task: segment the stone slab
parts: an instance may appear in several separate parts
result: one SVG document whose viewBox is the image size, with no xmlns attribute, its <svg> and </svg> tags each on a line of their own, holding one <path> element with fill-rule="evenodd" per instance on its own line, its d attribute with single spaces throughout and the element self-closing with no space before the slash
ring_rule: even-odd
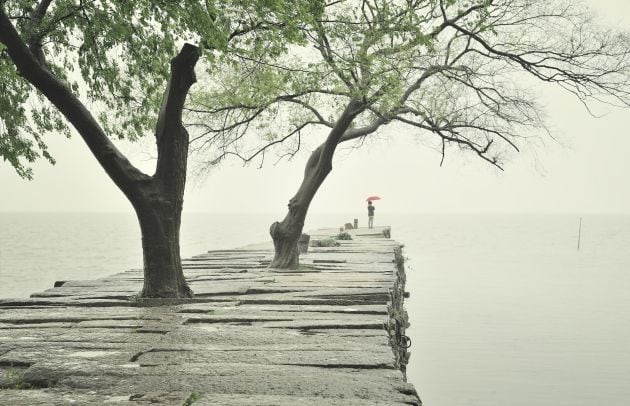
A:
<svg viewBox="0 0 630 406">
<path fill-rule="evenodd" d="M 413 386 L 405 382 L 404 367 L 409 355 L 397 345 L 407 323 L 403 306 L 404 274 L 397 261 L 399 244 L 385 237 L 382 228 L 349 230 L 353 240 L 341 240 L 338 247 L 312 247 L 301 258 L 301 268 L 295 272 L 269 268 L 273 246 L 268 242 L 231 250 L 214 250 L 183 261 L 186 277 L 196 295 L 194 299 L 146 306 L 129 298 L 142 287 L 142 270 L 135 269 L 95 280 L 59 281 L 54 288 L 33 294 L 30 299 L 0 299 L 0 389 L 0 404 L 23 405 L 105 405 L 112 404 L 209 405 L 306 406 L 343 405 L 354 406 L 421 405 Z M 312 232 L 311 239 L 333 238 L 339 230 L 332 228 Z"/>
</svg>

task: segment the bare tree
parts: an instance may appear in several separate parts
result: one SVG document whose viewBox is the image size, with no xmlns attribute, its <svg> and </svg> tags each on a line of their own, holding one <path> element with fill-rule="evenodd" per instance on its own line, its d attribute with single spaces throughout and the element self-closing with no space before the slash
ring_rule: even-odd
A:
<svg viewBox="0 0 630 406">
<path fill-rule="evenodd" d="M 304 144 L 303 136 L 312 137 L 323 129 L 327 134 L 322 144 L 310 154 L 301 186 L 289 203 L 286 217 L 269 228 L 275 247 L 274 267 L 294 268 L 298 265 L 297 244 L 309 206 L 318 189 L 332 168 L 332 159 L 338 143 L 369 136 L 391 123 L 401 123 L 420 137 L 435 137 L 442 152 L 442 163 L 450 147 L 469 152 L 501 170 L 510 151 L 517 152 L 526 138 L 547 133 L 536 94 L 529 90 L 533 83 L 542 82 L 559 86 L 574 95 L 587 106 L 592 101 L 628 106 L 630 99 L 630 40 L 627 34 L 600 27 L 584 4 L 574 1 L 520 0 L 435 0 L 429 1 L 343 0 L 329 3 L 323 16 L 300 25 L 309 42 L 293 49 L 290 54 L 271 63 L 244 58 L 239 65 L 225 67 L 222 81 L 209 86 L 195 99 L 187 121 L 195 129 L 196 149 L 210 155 L 207 164 L 211 165 L 228 156 L 236 156 L 246 162 L 258 161 L 262 164 L 268 150 L 280 150 L 281 156 L 293 156 Z"/>
</svg>

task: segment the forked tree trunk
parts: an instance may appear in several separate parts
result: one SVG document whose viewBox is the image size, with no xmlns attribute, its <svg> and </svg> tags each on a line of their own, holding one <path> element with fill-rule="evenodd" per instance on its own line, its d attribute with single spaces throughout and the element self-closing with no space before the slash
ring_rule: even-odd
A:
<svg viewBox="0 0 630 406">
<path fill-rule="evenodd" d="M 189 88 L 195 82 L 194 67 L 200 53 L 196 47 L 186 44 L 181 51 L 171 62 L 171 77 L 166 89 L 156 128 L 158 159 L 154 176 L 147 182 L 138 184 L 138 189 L 130 197 L 139 221 L 142 235 L 144 267 L 144 285 L 139 297 L 152 298 L 181 298 L 192 297 L 192 291 L 185 281 L 182 268 L 180 252 L 180 229 L 187 170 L 187 159 L 189 144 L 189 136 L 182 123 L 182 111 Z"/>
<path fill-rule="evenodd" d="M 316 149 L 310 156 L 305 169 L 304 178 L 297 193 L 290 201 L 288 205 L 288 213 L 281 222 L 274 222 L 269 229 L 274 245 L 274 257 L 270 266 L 275 268 L 286 269 L 297 269 L 299 265 L 298 241 L 302 233 L 308 209 L 316 193 L 332 169 L 332 161 L 336 147 L 343 134 L 350 126 L 355 117 L 361 112 L 364 106 L 359 102 L 351 101 L 348 105 L 331 131 L 325 142 Z"/>
</svg>

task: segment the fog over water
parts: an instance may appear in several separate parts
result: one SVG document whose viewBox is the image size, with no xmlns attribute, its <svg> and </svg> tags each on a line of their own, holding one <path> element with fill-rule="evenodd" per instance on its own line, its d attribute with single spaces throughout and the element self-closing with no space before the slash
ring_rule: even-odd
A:
<svg viewBox="0 0 630 406">
<path fill-rule="evenodd" d="M 412 325 L 411 330 L 414 340 L 409 375 L 421 395 L 425 405 L 510 406 L 540 405 L 559 406 L 626 405 L 630 394 L 630 314 L 630 297 L 627 293 L 630 283 L 630 216 L 585 216 L 583 220 L 580 251 L 577 247 L 579 219 L 575 216 L 423 216 L 411 227 L 401 226 L 395 236 L 405 242 L 405 252 L 409 257 L 407 273 L 411 296 L 407 304 Z"/>
<path fill-rule="evenodd" d="M 583 216 L 581 250 L 577 251 L 578 217 L 571 215 L 399 215 L 383 211 L 376 216 L 376 224 L 392 224 L 392 237 L 404 244 L 407 274 L 407 290 L 412 294 L 406 303 L 411 323 L 412 355 L 407 374 L 426 405 L 504 406 L 509 405 L 589 406 L 594 405 L 625 406 L 630 395 L 630 295 L 630 216 Z M 30 293 L 52 287 L 55 280 L 90 279 L 141 266 L 140 237 L 134 217 L 128 214 L 67 214 L 0 214 L 0 297 L 26 296 Z M 274 215 L 230 215 L 193 214 L 184 216 L 182 232 L 182 250 L 185 257 L 210 249 L 231 248 L 267 239 L 267 228 Z M 311 215 L 306 229 L 343 223 L 353 218 L 356 213 Z M 360 224 L 365 224 L 365 217 L 359 216 Z"/>
</svg>

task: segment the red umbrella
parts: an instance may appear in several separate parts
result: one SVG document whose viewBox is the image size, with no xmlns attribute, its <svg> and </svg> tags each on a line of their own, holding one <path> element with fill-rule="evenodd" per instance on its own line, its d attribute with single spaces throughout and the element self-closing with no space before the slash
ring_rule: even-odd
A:
<svg viewBox="0 0 630 406">
<path fill-rule="evenodd" d="M 370 196 L 365 200 L 367 201 L 371 201 L 378 200 L 382 199 L 378 196 Z"/>
</svg>

